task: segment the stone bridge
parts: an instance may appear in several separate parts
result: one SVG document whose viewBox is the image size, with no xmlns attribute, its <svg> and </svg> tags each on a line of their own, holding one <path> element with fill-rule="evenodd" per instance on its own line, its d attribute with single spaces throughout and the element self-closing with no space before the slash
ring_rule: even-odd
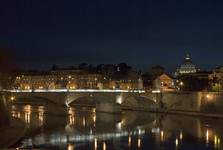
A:
<svg viewBox="0 0 223 150">
<path fill-rule="evenodd" d="M 122 109 L 142 110 L 155 111 L 174 111 L 193 112 L 207 113 L 218 114 L 223 114 L 223 109 L 222 111 L 223 103 L 223 93 L 207 92 L 165 92 L 161 93 L 157 92 L 141 91 L 114 90 L 94 90 L 91 89 L 87 90 L 63 91 L 7 91 L 6 93 L 5 100 L 8 101 L 12 100 L 18 103 L 35 103 L 48 104 L 52 103 L 58 106 L 63 106 L 67 107 L 75 105 L 92 106 L 96 108 L 96 111 L 99 111 L 115 113 L 121 112 Z"/>
<path fill-rule="evenodd" d="M 50 103 L 58 105 L 63 105 L 68 107 L 74 105 L 83 105 L 87 106 L 87 105 L 96 107 L 96 111 L 109 112 L 114 113 L 119 112 L 123 109 L 142 109 L 144 110 L 149 109 L 147 110 L 156 109 L 159 105 L 159 95 L 140 91 L 125 91 L 119 90 L 115 91 L 109 90 L 110 91 L 88 90 L 82 91 L 78 90 L 80 91 L 59 91 L 61 92 L 49 91 L 14 91 L 8 92 L 8 99 L 14 100 L 15 102 L 20 103 Z"/>
</svg>

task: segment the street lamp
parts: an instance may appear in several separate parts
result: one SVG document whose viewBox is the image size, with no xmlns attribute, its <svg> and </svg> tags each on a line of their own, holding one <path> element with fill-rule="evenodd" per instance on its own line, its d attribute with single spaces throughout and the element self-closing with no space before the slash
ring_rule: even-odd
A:
<svg viewBox="0 0 223 150">
<path fill-rule="evenodd" d="M 181 86 L 185 85 L 184 84 L 181 80 L 180 85 Z"/>
</svg>

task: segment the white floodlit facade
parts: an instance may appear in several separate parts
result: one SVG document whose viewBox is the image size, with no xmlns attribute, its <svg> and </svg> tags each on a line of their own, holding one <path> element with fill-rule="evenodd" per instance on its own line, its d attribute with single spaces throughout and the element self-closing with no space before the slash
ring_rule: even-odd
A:
<svg viewBox="0 0 223 150">
<path fill-rule="evenodd" d="M 191 73 L 196 73 L 197 71 L 196 67 L 192 62 L 190 57 L 188 53 L 185 58 L 184 62 L 180 67 L 178 70 L 177 68 L 176 75 L 186 74 Z"/>
</svg>

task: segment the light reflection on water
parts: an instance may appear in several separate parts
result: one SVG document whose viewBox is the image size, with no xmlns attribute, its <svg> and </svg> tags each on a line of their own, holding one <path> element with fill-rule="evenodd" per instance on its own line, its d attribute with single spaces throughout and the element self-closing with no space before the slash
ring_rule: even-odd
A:
<svg viewBox="0 0 223 150">
<path fill-rule="evenodd" d="M 94 150 L 101 149 L 158 149 L 156 150 L 163 149 L 190 149 L 194 150 L 213 149 L 222 149 L 221 140 L 222 142 L 223 124 L 223 120 L 219 119 L 213 119 L 184 116 L 157 114 L 129 111 L 125 111 L 120 115 L 115 115 L 96 112 L 94 108 L 77 109 L 73 107 L 67 108 L 67 114 L 61 115 L 54 115 L 46 113 L 47 112 L 47 108 L 43 106 L 19 105 L 13 105 L 11 111 L 11 116 L 20 119 L 26 123 L 28 129 L 25 137 L 21 140 L 19 145 L 22 147 L 46 148 L 53 149 L 55 148 L 72 150 L 81 149 L 90 149 Z"/>
</svg>

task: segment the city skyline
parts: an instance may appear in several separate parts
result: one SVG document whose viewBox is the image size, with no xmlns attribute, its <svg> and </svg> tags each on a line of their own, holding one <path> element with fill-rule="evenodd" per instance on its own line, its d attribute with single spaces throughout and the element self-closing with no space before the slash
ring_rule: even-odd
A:
<svg viewBox="0 0 223 150">
<path fill-rule="evenodd" d="M 158 64 L 153 63 L 149 65 L 142 67 L 137 66 L 137 64 L 131 64 L 127 62 L 120 62 L 104 63 L 90 63 L 87 61 L 83 62 L 79 62 L 71 63 L 72 62 L 60 63 L 55 64 L 51 62 L 43 63 L 45 64 L 39 63 L 37 64 L 38 66 L 33 65 L 31 61 L 31 65 L 27 64 L 28 65 L 22 65 L 16 61 L 15 57 L 14 57 L 8 53 L 5 54 L 4 52 L 1 54 L 4 58 L 4 54 L 5 55 L 7 60 L 8 59 L 12 62 L 3 62 L 6 60 L 4 59 L 2 64 L 3 66 L 6 65 L 12 69 L 12 70 L 35 71 L 46 71 L 52 69 L 53 67 L 64 68 L 64 69 L 67 68 L 68 69 L 73 67 L 77 69 L 79 65 L 84 64 L 89 65 L 87 66 L 97 68 L 97 66 L 104 65 L 111 65 L 118 66 L 118 64 L 120 64 L 124 63 L 130 66 L 133 70 L 141 72 L 150 72 L 153 67 L 159 66 L 163 67 L 166 72 L 172 73 L 174 74 L 181 66 L 184 62 L 186 58 L 186 57 L 190 57 L 191 60 L 191 55 L 188 53 L 186 53 L 180 62 L 176 63 L 171 66 L 165 67 L 168 65 L 164 64 Z M 198 70 L 199 71 L 211 71 L 219 67 L 222 67 L 222 65 L 213 65 L 215 64 L 210 65 L 213 67 L 206 67 L 206 68 L 200 64 L 198 66 L 192 57 L 192 62 L 196 67 Z M 14 66 L 11 65 L 16 65 Z"/>
<path fill-rule="evenodd" d="M 0 142 L 0 149 L 13 150 L 31 149 L 68 150 L 79 150 L 83 149 L 92 150 L 149 150 L 218 150 L 223 149 L 223 58 L 223 1 L 213 0 L 4 0 L 0 4 L 0 127 L 1 131 Z"/>
</svg>

